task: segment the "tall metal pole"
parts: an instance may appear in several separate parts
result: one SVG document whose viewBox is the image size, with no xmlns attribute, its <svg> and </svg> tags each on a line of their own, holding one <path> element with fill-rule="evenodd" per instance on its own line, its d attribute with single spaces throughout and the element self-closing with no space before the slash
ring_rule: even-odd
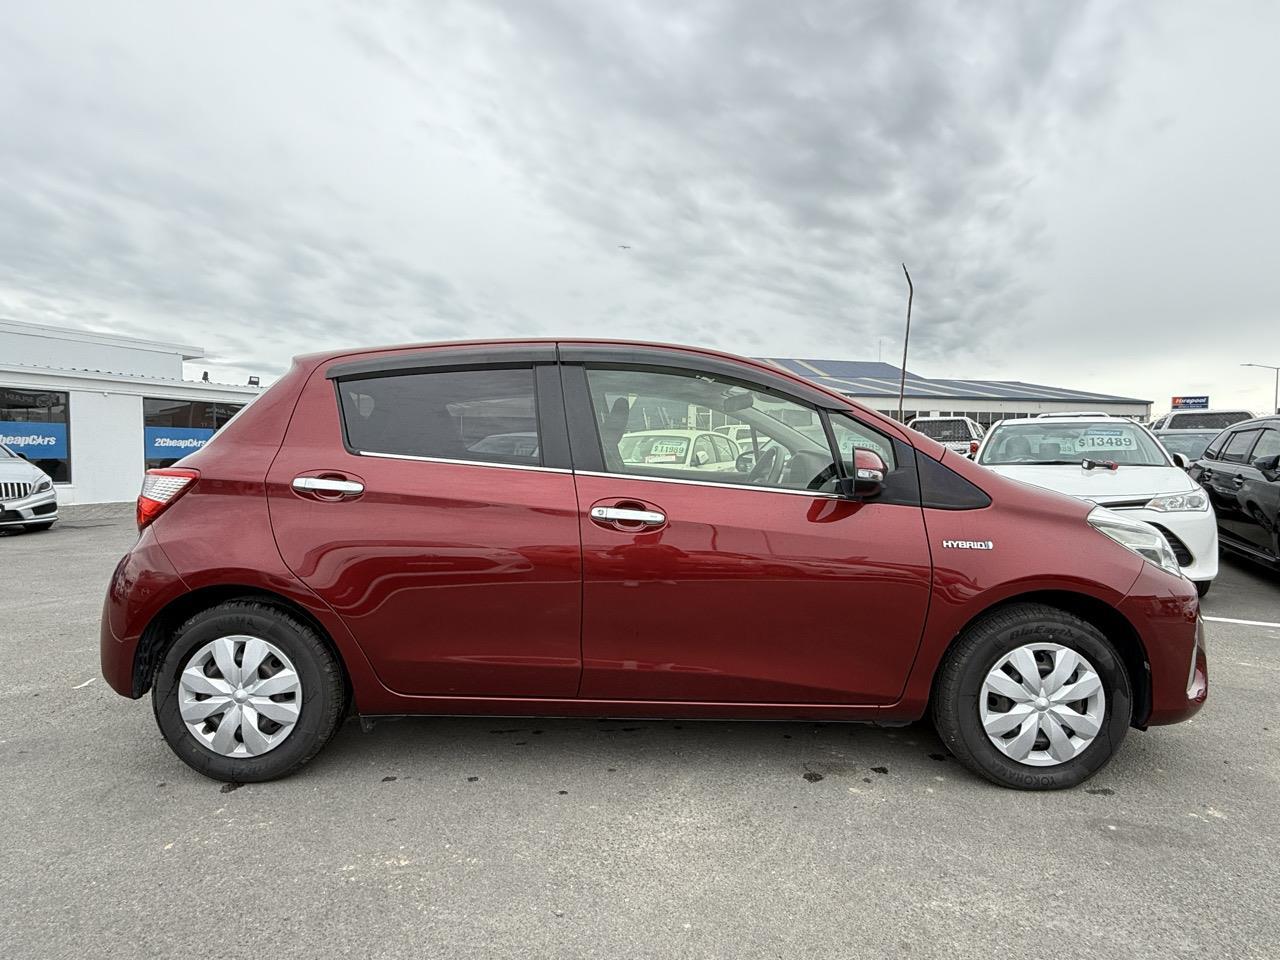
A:
<svg viewBox="0 0 1280 960">
<path fill-rule="evenodd" d="M 906 366 L 909 342 L 911 316 L 914 290 L 910 275 L 904 262 L 902 265 L 909 289 L 909 293 L 906 317 L 906 332 L 905 330 L 902 364 L 900 371 L 900 382 L 898 416 L 900 422 L 904 421 L 904 405 Z"/>
<path fill-rule="evenodd" d="M 1280 414 L 1280 366 L 1276 365 L 1264 364 L 1252 362 L 1247 362 L 1240 365 L 1270 369 L 1275 372 L 1275 385 L 1273 395 L 1273 401 L 1272 414 Z"/>
</svg>

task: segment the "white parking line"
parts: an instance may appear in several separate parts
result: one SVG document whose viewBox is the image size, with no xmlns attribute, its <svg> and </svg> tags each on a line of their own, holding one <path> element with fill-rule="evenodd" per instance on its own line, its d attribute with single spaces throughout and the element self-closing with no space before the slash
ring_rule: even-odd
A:
<svg viewBox="0 0 1280 960">
<path fill-rule="evenodd" d="M 73 689 L 80 689 L 85 687 L 94 682 L 98 678 L 94 677 L 80 684 L 73 686 Z"/>
<path fill-rule="evenodd" d="M 1220 622 L 1242 625 L 1258 626 L 1276 628 L 1280 628 L 1280 622 L 1271 622 L 1229 618 L 1222 617 L 1204 616 L 1203 619 L 1207 621 Z"/>
</svg>

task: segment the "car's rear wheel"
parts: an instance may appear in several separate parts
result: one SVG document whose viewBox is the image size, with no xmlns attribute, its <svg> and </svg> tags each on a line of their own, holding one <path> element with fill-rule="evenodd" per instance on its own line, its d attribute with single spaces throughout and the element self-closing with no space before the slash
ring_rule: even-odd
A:
<svg viewBox="0 0 1280 960">
<path fill-rule="evenodd" d="M 994 612 L 967 629 L 946 656 L 935 683 L 933 706 L 934 723 L 945 745 L 967 768 L 1000 785 L 1024 789 L 1060 789 L 1081 783 L 1105 765 L 1122 742 L 1131 721 L 1132 697 L 1128 675 L 1117 652 L 1095 626 L 1071 614 L 1042 604 L 1019 604 Z"/>
<path fill-rule="evenodd" d="M 174 752 L 193 769 L 214 779 L 238 782 L 266 781 L 290 774 L 310 760 L 333 736 L 343 713 L 344 690 L 341 672 L 335 656 L 313 629 L 287 613 L 261 602 L 229 601 L 194 615 L 177 630 L 173 641 L 156 672 L 152 690 L 153 707 L 160 729 Z"/>
</svg>

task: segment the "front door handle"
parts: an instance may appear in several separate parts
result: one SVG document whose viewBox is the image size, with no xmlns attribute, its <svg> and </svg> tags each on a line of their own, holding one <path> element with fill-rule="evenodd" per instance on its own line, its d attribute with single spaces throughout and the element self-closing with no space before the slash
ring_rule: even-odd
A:
<svg viewBox="0 0 1280 960">
<path fill-rule="evenodd" d="M 1245 477 L 1238 475 L 1231 479 L 1232 484 L 1238 487 L 1242 487 L 1245 482 Z"/>
<path fill-rule="evenodd" d="M 647 525 L 662 525 L 666 520 L 665 514 L 657 511 L 612 507 L 597 506 L 591 509 L 591 515 L 594 519 L 609 521 L 637 522 Z"/>
<path fill-rule="evenodd" d="M 364 484 L 356 481 L 333 479 L 319 477 L 299 476 L 292 481 L 292 487 L 296 490 L 304 492 L 313 492 L 332 493 L 344 495 L 355 495 L 364 492 Z"/>
</svg>

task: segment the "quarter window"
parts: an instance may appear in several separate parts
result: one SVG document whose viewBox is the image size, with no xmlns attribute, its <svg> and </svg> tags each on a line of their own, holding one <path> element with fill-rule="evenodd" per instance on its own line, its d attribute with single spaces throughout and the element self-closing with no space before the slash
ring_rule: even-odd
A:
<svg viewBox="0 0 1280 960">
<path fill-rule="evenodd" d="M 1250 450 L 1261 431 L 1255 429 L 1236 432 L 1231 436 L 1223 450 L 1221 456 L 1222 461 L 1244 463 Z"/>
<path fill-rule="evenodd" d="M 533 372 L 531 366 L 391 375 L 338 382 L 338 386 L 348 446 L 356 452 L 519 465 L 542 464 Z"/>
</svg>

